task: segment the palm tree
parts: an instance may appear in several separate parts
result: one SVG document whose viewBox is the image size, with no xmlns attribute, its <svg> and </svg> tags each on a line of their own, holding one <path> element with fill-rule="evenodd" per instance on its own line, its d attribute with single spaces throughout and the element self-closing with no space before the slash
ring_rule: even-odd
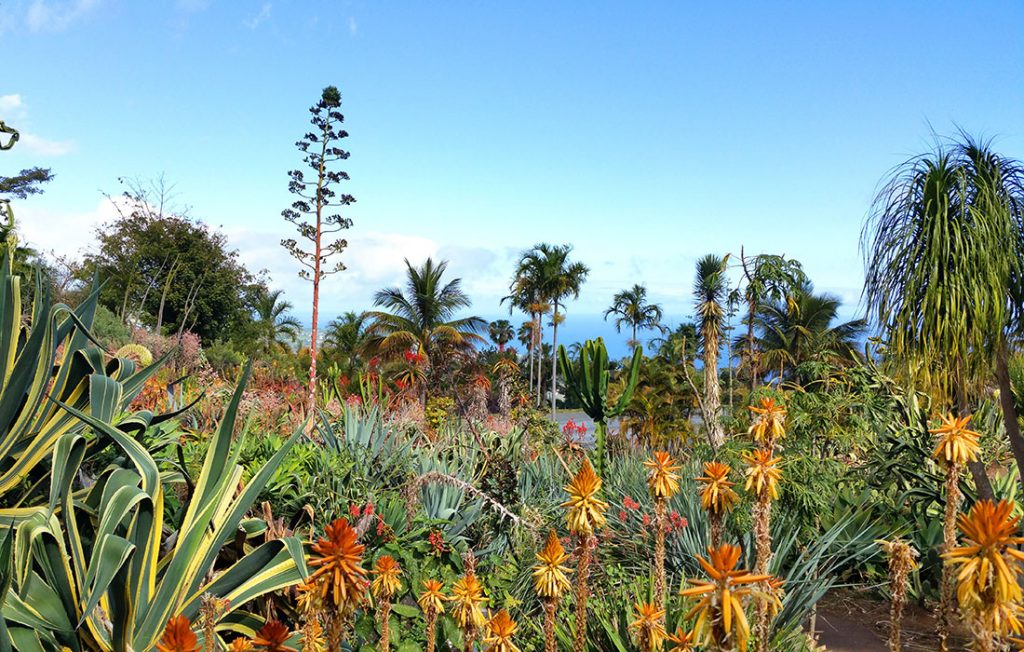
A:
<svg viewBox="0 0 1024 652">
<path fill-rule="evenodd" d="M 867 328 L 866 320 L 860 319 L 835 324 L 841 303 L 839 299 L 827 294 L 815 294 L 811 283 L 805 282 L 784 299 L 762 304 L 754 319 L 755 328 L 761 333 L 754 339 L 756 356 L 762 360 L 767 368 L 778 370 L 780 380 L 788 369 L 794 371 L 805 362 L 824 362 L 842 367 L 858 360 L 857 347 Z"/>
<path fill-rule="evenodd" d="M 885 331 L 888 354 L 906 379 L 930 390 L 940 403 L 966 413 L 995 368 L 1006 431 L 1019 471 L 1024 470 L 1024 450 L 1007 370 L 1008 336 L 1024 327 L 1024 298 L 1020 293 L 1024 268 L 1024 167 L 1020 162 L 994 153 L 988 144 L 962 134 L 958 142 L 937 144 L 933 151 L 911 159 L 896 168 L 875 199 L 862 236 L 867 270 L 864 292 L 868 309 Z M 969 465 L 981 498 L 992 498 L 991 487 L 981 463 Z"/>
<path fill-rule="evenodd" d="M 553 245 L 542 243 L 537 245 L 523 257 L 539 265 L 539 285 L 540 295 L 552 305 L 552 352 L 557 351 L 557 334 L 558 326 L 562 318 L 558 309 L 568 297 L 578 298 L 583 283 L 589 273 L 589 268 L 582 263 L 569 261 L 569 255 L 572 251 L 572 245 Z M 551 414 L 554 419 L 556 408 L 557 384 L 557 364 L 551 363 Z"/>
<path fill-rule="evenodd" d="M 405 289 L 394 287 L 378 291 L 374 298 L 374 305 L 385 310 L 367 311 L 366 316 L 372 320 L 367 329 L 367 348 L 388 357 L 410 352 L 424 356 L 428 375 L 437 369 L 443 357 L 453 351 L 468 349 L 484 340 L 478 333 L 486 327 L 487 321 L 475 316 L 455 317 L 459 312 L 471 306 L 471 300 L 461 287 L 461 279 L 456 278 L 444 284 L 442 278 L 448 264 L 446 260 L 436 264 L 430 257 L 419 268 L 415 267 L 406 259 L 407 280 Z"/>
<path fill-rule="evenodd" d="M 708 254 L 697 261 L 697 271 L 694 286 L 700 343 L 703 350 L 704 397 L 703 406 L 709 439 L 713 447 L 717 448 L 724 442 L 725 434 L 719 418 L 721 395 L 718 371 L 718 356 L 723 330 L 725 312 L 723 304 L 727 294 L 726 266 L 729 256 L 722 257 L 712 254 Z"/>
<path fill-rule="evenodd" d="M 741 345 L 739 341 L 735 343 L 746 350 L 746 363 L 750 377 L 750 390 L 756 389 L 760 370 L 755 347 L 755 321 L 757 310 L 764 301 L 780 301 L 795 288 L 806 282 L 807 278 L 799 261 L 780 255 L 763 254 L 747 257 L 741 248 L 740 260 L 745 284 L 742 296 L 747 305 L 746 321 L 747 325 L 746 341 Z"/>
<path fill-rule="evenodd" d="M 635 347 L 637 343 L 637 331 L 641 329 L 660 329 L 660 322 L 663 317 L 663 312 L 660 305 L 647 303 L 647 291 L 645 286 L 636 283 L 631 289 L 621 291 L 614 296 L 612 304 L 603 314 L 606 321 L 612 315 L 617 315 L 615 321 L 616 331 L 620 332 L 623 325 L 631 326 L 632 335 L 629 341 L 630 347 Z"/>
<path fill-rule="evenodd" d="M 331 321 L 325 329 L 323 348 L 325 354 L 339 362 L 346 373 L 351 373 L 358 369 L 362 366 L 362 352 L 365 344 L 367 325 L 367 314 L 363 312 L 348 311 Z"/>
<path fill-rule="evenodd" d="M 543 298 L 542 287 L 544 279 L 544 269 L 541 259 L 527 251 L 522 254 L 509 288 L 510 294 L 502 298 L 501 303 L 508 301 L 510 313 L 517 308 L 530 315 L 530 338 L 528 348 L 530 375 L 530 393 L 534 393 L 534 381 L 536 378 L 536 405 L 540 405 L 542 375 L 540 371 L 542 364 L 540 355 L 543 330 L 542 315 L 549 311 L 550 307 Z M 536 358 L 536 367 L 533 365 Z"/>
<path fill-rule="evenodd" d="M 254 322 L 257 333 L 257 352 L 265 354 L 277 351 L 288 351 L 298 338 L 301 326 L 298 320 L 287 313 L 294 307 L 289 301 L 280 299 L 283 293 L 281 289 L 272 291 L 260 290 L 256 295 L 253 302 Z"/>
<path fill-rule="evenodd" d="M 497 346 L 499 351 L 504 351 L 505 345 L 509 342 L 513 340 L 515 336 L 515 332 L 510 322 L 504 319 L 500 319 L 490 323 L 488 327 L 488 332 L 491 339 Z"/>
</svg>

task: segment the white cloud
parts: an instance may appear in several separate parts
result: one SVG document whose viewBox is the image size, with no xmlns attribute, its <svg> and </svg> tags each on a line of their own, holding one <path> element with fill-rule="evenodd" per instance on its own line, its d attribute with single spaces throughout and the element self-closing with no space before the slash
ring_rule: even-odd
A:
<svg viewBox="0 0 1024 652">
<path fill-rule="evenodd" d="M 115 218 L 118 214 L 115 204 L 110 199 L 102 198 L 93 209 L 78 211 L 64 211 L 49 209 L 39 205 L 34 201 L 19 202 L 16 206 L 15 213 L 18 228 L 24 240 L 34 248 L 44 251 L 52 251 L 59 255 L 77 257 L 89 246 L 95 243 L 94 234 L 96 227 Z"/>
<path fill-rule="evenodd" d="M 358 26 L 357 22 L 355 18 L 350 16 L 348 19 L 347 24 L 349 32 L 354 37 L 358 32 Z"/>
<path fill-rule="evenodd" d="M 22 133 L 18 144 L 29 152 L 42 156 L 48 156 L 53 157 L 66 155 L 74 150 L 74 143 L 71 141 L 63 141 L 51 140 L 43 138 L 31 133 Z"/>
<path fill-rule="evenodd" d="M 34 32 L 47 31 L 62 31 L 75 21 L 86 14 L 99 4 L 99 0 L 34 0 L 29 6 L 26 16 L 26 22 L 30 30 Z"/>
<path fill-rule="evenodd" d="M 10 94 L 6 95 L 0 95 L 0 112 L 10 115 L 23 113 L 24 107 L 24 103 L 20 94 Z"/>
<path fill-rule="evenodd" d="M 265 2 L 258 13 L 250 18 L 244 21 L 244 25 L 251 30 L 255 30 L 258 26 L 270 18 L 271 14 L 272 6 L 271 2 Z"/>
</svg>

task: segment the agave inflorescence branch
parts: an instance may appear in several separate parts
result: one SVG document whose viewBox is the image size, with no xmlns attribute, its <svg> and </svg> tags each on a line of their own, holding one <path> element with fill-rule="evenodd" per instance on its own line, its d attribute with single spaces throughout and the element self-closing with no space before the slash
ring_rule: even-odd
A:
<svg viewBox="0 0 1024 652">
<path fill-rule="evenodd" d="M 654 603 L 663 607 L 666 581 L 665 574 L 665 539 L 668 526 L 667 510 L 667 501 L 678 492 L 680 477 L 678 473 L 680 466 L 668 452 L 657 451 L 643 464 L 647 470 L 647 479 L 648 489 L 654 501 L 656 534 L 653 580 Z"/>
<path fill-rule="evenodd" d="M 588 459 L 584 458 L 581 468 L 565 488 L 570 497 L 562 506 L 568 508 L 567 519 L 569 531 L 577 538 L 576 627 L 574 639 L 574 652 L 583 652 L 586 642 L 587 615 L 586 608 L 589 591 L 588 583 L 591 559 L 597 540 L 594 533 L 606 524 L 604 512 L 609 505 L 598 497 L 603 482 L 595 472 Z"/>
</svg>

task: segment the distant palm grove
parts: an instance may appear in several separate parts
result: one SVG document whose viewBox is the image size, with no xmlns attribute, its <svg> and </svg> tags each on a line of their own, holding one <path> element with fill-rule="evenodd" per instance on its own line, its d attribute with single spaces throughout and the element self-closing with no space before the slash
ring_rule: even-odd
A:
<svg viewBox="0 0 1024 652">
<path fill-rule="evenodd" d="M 507 292 L 474 305 L 461 279 L 472 272 L 440 259 L 405 260 L 403 274 L 364 305 L 326 306 L 323 289 L 346 284 L 348 212 L 359 186 L 348 174 L 341 92 L 328 86 L 309 110 L 309 125 L 295 121 L 297 167 L 280 178 L 295 200 L 282 211 L 282 243 L 310 293 L 286 296 L 266 273 L 247 269 L 225 236 L 178 204 L 167 180 L 126 179 L 111 200 L 119 215 L 98 229 L 80 260 L 46 255 L 19 231 L 18 205 L 60 181 L 44 167 L 0 177 L 0 583 L 0 650 L 53 651 L 583 651 L 894 650 L 1024 650 L 1024 546 L 1019 498 L 1024 469 L 1024 164 L 961 132 L 888 172 L 865 211 L 863 317 L 815 284 L 797 258 L 755 250 L 756 238 L 678 265 L 670 299 L 690 306 L 686 319 L 674 319 L 642 279 L 628 278 L 608 296 L 603 318 L 630 351 L 618 360 L 601 337 L 567 342 L 565 324 L 575 318 L 592 270 L 570 243 L 526 243 L 508 272 Z M 0 121 L 0 146 L 17 147 L 18 131 Z"/>
</svg>

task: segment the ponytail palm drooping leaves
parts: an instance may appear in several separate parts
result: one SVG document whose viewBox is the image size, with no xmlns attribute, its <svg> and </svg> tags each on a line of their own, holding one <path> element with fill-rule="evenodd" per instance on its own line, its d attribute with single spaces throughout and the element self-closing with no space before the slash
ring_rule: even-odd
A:
<svg viewBox="0 0 1024 652">
<path fill-rule="evenodd" d="M 471 300 L 461 287 L 461 278 L 444 282 L 443 277 L 448 265 L 447 260 L 436 263 L 429 257 L 421 266 L 415 267 L 406 259 L 407 280 L 405 290 L 395 287 L 376 292 L 374 304 L 383 310 L 368 311 L 367 316 L 372 320 L 367 332 L 367 347 L 383 355 L 398 355 L 410 351 L 425 356 L 428 367 L 436 367 L 447 352 L 467 349 L 483 341 L 479 333 L 488 323 L 476 316 L 458 317 L 459 313 L 471 306 Z"/>
<path fill-rule="evenodd" d="M 931 152 L 912 158 L 895 169 L 875 199 L 863 233 L 866 269 L 864 292 L 868 311 L 884 329 L 887 355 L 907 380 L 928 389 L 941 405 L 964 413 L 995 372 L 1007 435 L 1020 473 L 1024 468 L 1024 449 L 1007 369 L 1007 334 L 1021 329 L 1024 295 L 1020 291 L 1024 274 L 1024 165 L 992 151 L 988 143 L 962 135 L 957 142 L 937 145 Z M 973 462 L 971 469 L 981 497 L 992 497 L 991 487 L 980 464 Z"/>
</svg>

